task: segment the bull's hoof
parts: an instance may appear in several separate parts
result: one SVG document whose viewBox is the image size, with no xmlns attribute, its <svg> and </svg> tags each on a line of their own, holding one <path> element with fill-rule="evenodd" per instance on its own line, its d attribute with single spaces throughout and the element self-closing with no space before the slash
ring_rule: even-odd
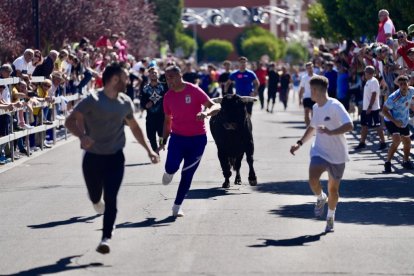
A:
<svg viewBox="0 0 414 276">
<path fill-rule="evenodd" d="M 236 185 L 241 185 L 242 183 L 241 178 L 240 177 L 236 177 L 234 183 Z"/>
<path fill-rule="evenodd" d="M 256 186 L 257 184 L 257 179 L 249 179 L 249 182 L 250 186 Z"/>
<path fill-rule="evenodd" d="M 222 185 L 222 188 L 230 188 L 230 182 L 229 181 L 225 181 Z"/>
</svg>

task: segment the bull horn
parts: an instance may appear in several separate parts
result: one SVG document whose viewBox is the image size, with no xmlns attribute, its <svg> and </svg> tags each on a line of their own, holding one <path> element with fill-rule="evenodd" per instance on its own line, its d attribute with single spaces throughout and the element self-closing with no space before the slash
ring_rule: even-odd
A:
<svg viewBox="0 0 414 276">
<path fill-rule="evenodd" d="M 246 103 L 251 102 L 257 101 L 257 98 L 256 97 L 246 96 L 241 96 L 242 101 Z"/>
<path fill-rule="evenodd" d="M 217 98 L 212 98 L 211 100 L 216 103 L 221 103 L 223 98 L 221 97 L 215 97 Z"/>
</svg>

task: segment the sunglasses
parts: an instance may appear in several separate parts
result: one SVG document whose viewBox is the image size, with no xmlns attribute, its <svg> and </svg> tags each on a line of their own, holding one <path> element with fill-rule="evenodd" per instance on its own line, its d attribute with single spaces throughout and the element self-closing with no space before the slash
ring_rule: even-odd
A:
<svg viewBox="0 0 414 276">
<path fill-rule="evenodd" d="M 398 39 L 403 39 L 405 37 L 403 36 L 397 36 Z"/>
</svg>

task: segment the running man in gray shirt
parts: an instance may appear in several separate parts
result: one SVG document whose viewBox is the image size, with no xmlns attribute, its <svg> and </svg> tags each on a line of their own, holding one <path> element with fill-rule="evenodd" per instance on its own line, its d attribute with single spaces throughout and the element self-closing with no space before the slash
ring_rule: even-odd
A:
<svg viewBox="0 0 414 276">
<path fill-rule="evenodd" d="M 137 141 L 145 148 L 153 164 L 159 162 L 159 157 L 148 145 L 145 140 L 141 129 L 133 115 L 134 108 L 131 99 L 124 93 L 128 80 L 128 72 L 125 63 L 113 63 L 105 68 L 102 79 L 104 86 L 103 91 L 93 92 L 78 104 L 66 120 L 65 125 L 69 131 L 80 139 L 81 147 L 86 152 L 83 159 L 82 169 L 89 195 L 95 209 L 99 214 L 103 214 L 103 230 L 102 239 L 96 250 L 100 253 L 105 254 L 110 252 L 109 242 L 111 238 L 117 211 L 117 196 L 122 180 L 124 172 L 124 157 L 122 149 L 125 145 L 124 124 L 128 125 Z M 104 203 L 102 202 L 102 192 Z"/>
</svg>

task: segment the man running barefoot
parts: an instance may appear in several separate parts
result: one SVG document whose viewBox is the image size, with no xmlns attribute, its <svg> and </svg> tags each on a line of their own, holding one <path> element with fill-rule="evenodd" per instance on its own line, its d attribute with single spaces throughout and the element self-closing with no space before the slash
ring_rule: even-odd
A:
<svg viewBox="0 0 414 276">
<path fill-rule="evenodd" d="M 312 145 L 310 154 L 311 158 L 309 169 L 309 182 L 311 190 L 317 197 L 317 202 L 314 209 L 315 216 L 319 217 L 323 216 L 325 203 L 328 202 L 328 207 L 327 222 L 325 232 L 334 232 L 334 220 L 336 208 L 339 198 L 339 187 L 345 168 L 345 163 L 349 160 L 347 143 L 344 134 L 352 130 L 353 126 L 352 120 L 342 104 L 338 100 L 328 97 L 327 89 L 328 85 L 328 78 L 321 76 L 315 76 L 310 79 L 310 85 L 312 101 L 317 102 L 313 107 L 313 116 L 303 136 L 295 145 L 291 146 L 290 152 L 294 155 L 297 150 L 316 133 L 315 140 Z M 323 191 L 320 181 L 321 176 L 324 171 L 328 171 L 328 197 Z"/>
</svg>

